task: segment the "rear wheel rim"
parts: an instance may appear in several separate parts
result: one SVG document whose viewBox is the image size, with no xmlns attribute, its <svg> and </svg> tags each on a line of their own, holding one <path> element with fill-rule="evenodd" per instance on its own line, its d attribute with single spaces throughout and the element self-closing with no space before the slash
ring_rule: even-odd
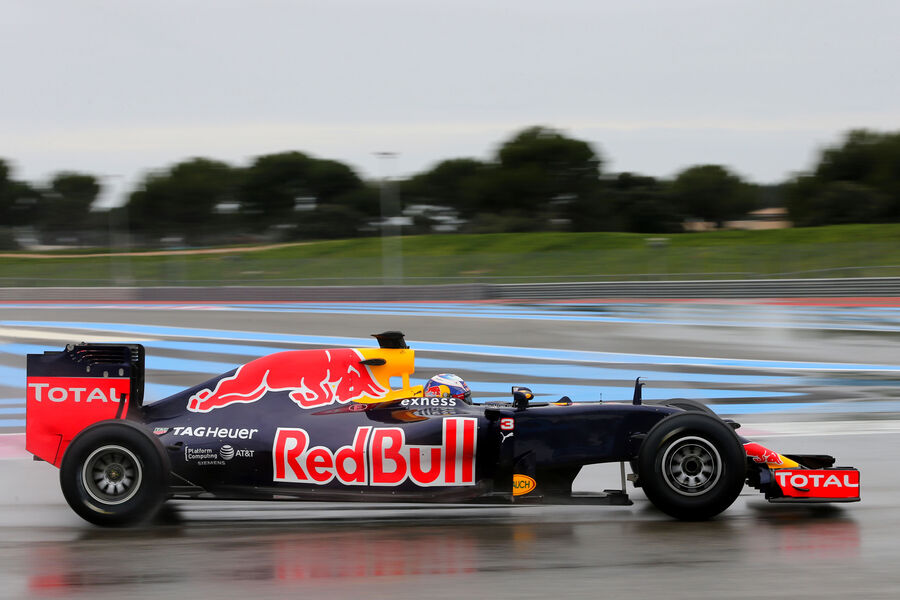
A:
<svg viewBox="0 0 900 600">
<path fill-rule="evenodd" d="M 126 502 L 136 494 L 140 487 L 142 479 L 142 466 L 136 455 L 127 448 L 117 445 L 105 445 L 93 451 L 85 461 L 82 471 L 82 483 L 87 493 L 96 501 L 106 505 L 117 505 Z"/>
<path fill-rule="evenodd" d="M 723 464 L 720 456 L 715 446 L 705 439 L 697 436 L 689 436 L 680 438 L 672 442 L 666 449 L 662 457 L 661 464 L 663 476 L 666 483 L 672 490 L 681 495 L 688 496 L 700 496 L 715 486 L 721 477 L 723 469 Z"/>
</svg>

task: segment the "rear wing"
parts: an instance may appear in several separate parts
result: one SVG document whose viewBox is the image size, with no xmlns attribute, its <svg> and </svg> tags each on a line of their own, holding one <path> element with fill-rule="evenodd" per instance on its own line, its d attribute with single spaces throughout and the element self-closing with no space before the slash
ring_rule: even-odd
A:
<svg viewBox="0 0 900 600">
<path fill-rule="evenodd" d="M 26 449 L 37 457 L 58 466 L 69 443 L 84 428 L 99 421 L 139 415 L 143 400 L 145 351 L 142 345 L 136 344 L 68 344 L 63 351 L 52 351 L 27 355 L 26 408 Z"/>
</svg>

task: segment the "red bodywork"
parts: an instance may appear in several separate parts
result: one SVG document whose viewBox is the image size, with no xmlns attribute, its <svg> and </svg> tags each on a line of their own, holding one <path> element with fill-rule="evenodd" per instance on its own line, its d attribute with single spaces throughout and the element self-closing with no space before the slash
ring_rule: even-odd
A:
<svg viewBox="0 0 900 600">
<path fill-rule="evenodd" d="M 828 469 L 779 469 L 774 472 L 775 481 L 782 492 L 785 498 L 835 500 L 852 501 L 859 500 L 859 471 L 852 468 L 830 468 Z"/>
<path fill-rule="evenodd" d="M 33 376 L 27 378 L 26 427 L 26 451 L 58 467 L 66 448 L 72 439 L 87 426 L 99 421 L 116 418 L 127 414 L 131 382 L 128 377 L 49 377 Z"/>
</svg>

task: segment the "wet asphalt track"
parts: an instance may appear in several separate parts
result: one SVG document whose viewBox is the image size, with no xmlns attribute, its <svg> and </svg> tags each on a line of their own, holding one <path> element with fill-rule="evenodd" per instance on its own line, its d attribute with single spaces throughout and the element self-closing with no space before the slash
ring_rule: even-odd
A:
<svg viewBox="0 0 900 600">
<path fill-rule="evenodd" d="M 63 502 L 52 466 L 23 459 L 0 459 L 0 598 L 109 597 L 159 598 L 168 595 L 215 598 L 322 597 L 460 598 L 630 597 L 703 598 L 900 598 L 900 524 L 896 505 L 900 495 L 895 461 L 900 453 L 900 432 L 891 398 L 896 373 L 849 372 L 834 380 L 816 372 L 782 387 L 817 411 L 764 412 L 738 417 L 757 440 L 784 451 L 830 453 L 862 470 L 862 503 L 833 507 L 781 507 L 767 504 L 749 488 L 723 516 L 709 523 L 675 523 L 651 508 L 639 491 L 632 491 L 633 507 L 456 507 L 331 504 L 184 502 L 173 505 L 155 524 L 122 531 L 101 530 L 79 520 Z M 836 328 L 797 325 L 801 317 L 758 306 L 720 308 L 718 325 L 685 324 L 684 306 L 650 308 L 660 322 L 580 321 L 444 316 L 361 315 L 217 310 L 132 310 L 0 308 L 0 340 L 10 343 L 46 344 L 50 348 L 84 337 L 49 327 L 5 326 L 25 321 L 123 323 L 262 332 L 359 337 L 378 330 L 403 329 L 410 340 L 707 357 L 900 365 L 897 336 L 876 319 Z M 614 486 L 616 471 L 604 466 L 584 473 L 577 482 L 585 490 Z M 203 378 L 161 369 L 150 378 L 168 385 L 187 385 Z M 418 356 L 453 365 L 464 354 L 422 352 Z M 5 398 L 22 388 L 4 380 Z M 660 367 L 676 373 L 697 370 L 679 365 Z M 819 322 L 833 323 L 842 319 L 826 311 Z M 751 372 L 782 375 L 777 365 Z M 4 358 L 4 369 L 22 367 L 14 358 Z M 505 383 L 533 383 L 497 376 Z M 553 378 L 538 379 L 535 390 Z M 867 411 L 854 413 L 855 401 Z"/>
</svg>

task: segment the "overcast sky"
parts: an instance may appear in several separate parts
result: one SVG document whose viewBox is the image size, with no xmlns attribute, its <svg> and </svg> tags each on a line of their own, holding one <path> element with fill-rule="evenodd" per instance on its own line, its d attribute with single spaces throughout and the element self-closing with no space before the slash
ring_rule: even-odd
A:
<svg viewBox="0 0 900 600">
<path fill-rule="evenodd" d="M 294 149 L 350 163 L 363 177 L 400 176 L 420 171 L 442 159 L 465 156 L 487 159 L 514 131 L 538 123 L 590 142 L 606 161 L 606 169 L 670 177 L 686 165 L 722 163 L 755 182 L 775 182 L 812 166 L 821 147 L 837 142 L 850 127 L 900 131 L 900 10 L 898 1 L 556 0 L 319 0 L 150 0 L 2 0 L 0 16 L 0 156 L 14 163 L 15 177 L 39 183 L 58 170 L 80 170 L 108 177 L 108 200 L 119 199 L 147 171 L 198 155 L 239 165 L 260 154 Z M 378 151 L 398 152 L 396 159 L 378 161 Z"/>
</svg>

